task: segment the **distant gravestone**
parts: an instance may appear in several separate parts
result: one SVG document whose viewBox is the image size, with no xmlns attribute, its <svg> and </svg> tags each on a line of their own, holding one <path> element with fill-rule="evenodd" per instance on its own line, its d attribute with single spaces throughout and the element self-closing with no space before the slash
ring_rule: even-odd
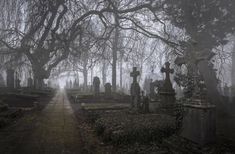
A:
<svg viewBox="0 0 235 154">
<path fill-rule="evenodd" d="M 73 88 L 78 89 L 79 87 L 79 79 L 75 79 L 74 83 L 73 84 Z"/>
<path fill-rule="evenodd" d="M 21 80 L 18 78 L 16 78 L 15 84 L 15 88 L 20 88 L 21 87 L 20 82 L 21 84 Z"/>
<path fill-rule="evenodd" d="M 111 84 L 109 83 L 107 83 L 104 85 L 105 89 L 105 95 L 107 96 L 111 96 L 112 92 L 111 88 L 112 88 Z"/>
<path fill-rule="evenodd" d="M 14 70 L 12 69 L 8 69 L 7 72 L 7 87 L 10 88 L 14 88 L 14 79 L 15 81 L 14 76 Z"/>
<path fill-rule="evenodd" d="M 96 96 L 98 96 L 100 92 L 100 81 L 99 76 L 98 78 L 97 76 L 93 78 L 93 82 L 94 94 Z"/>
<path fill-rule="evenodd" d="M 33 88 L 33 79 L 32 78 L 28 78 L 27 85 L 29 88 Z"/>
<path fill-rule="evenodd" d="M 137 81 L 137 77 L 141 74 L 139 73 L 141 72 L 137 71 L 137 67 L 133 67 L 133 72 L 130 73 L 130 76 L 133 77 L 133 83 L 131 85 L 131 104 L 133 109 L 139 110 L 141 109 L 140 106 L 140 87 Z"/>
<path fill-rule="evenodd" d="M 0 87 L 5 87 L 5 82 L 3 77 L 0 73 Z"/>
</svg>

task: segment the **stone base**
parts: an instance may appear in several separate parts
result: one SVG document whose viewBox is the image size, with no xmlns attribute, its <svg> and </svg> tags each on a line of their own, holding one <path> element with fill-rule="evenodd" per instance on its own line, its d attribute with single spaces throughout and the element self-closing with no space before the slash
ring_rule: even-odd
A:
<svg viewBox="0 0 235 154">
<path fill-rule="evenodd" d="M 201 146 L 211 143 L 215 142 L 216 136 L 216 107 L 215 105 L 201 104 L 184 104 L 184 109 L 185 113 L 183 121 L 183 126 L 181 136 L 191 141 L 200 145 Z"/>
<path fill-rule="evenodd" d="M 175 116 L 176 115 L 176 111 L 178 108 L 179 107 L 178 104 L 166 104 L 162 105 L 161 103 L 159 110 L 161 113 L 168 114 L 168 115 Z"/>
<path fill-rule="evenodd" d="M 149 104 L 149 111 L 153 113 L 157 112 L 159 108 L 160 102 L 158 101 L 150 101 Z"/>
</svg>

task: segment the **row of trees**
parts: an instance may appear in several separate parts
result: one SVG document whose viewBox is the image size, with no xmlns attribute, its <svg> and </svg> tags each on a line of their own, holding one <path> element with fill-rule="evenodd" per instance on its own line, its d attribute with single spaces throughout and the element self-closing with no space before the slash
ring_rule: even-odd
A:
<svg viewBox="0 0 235 154">
<path fill-rule="evenodd" d="M 117 62 L 122 66 L 127 61 L 133 65 L 139 65 L 140 69 L 146 62 L 150 67 L 156 65 L 154 58 L 154 52 L 159 52 L 156 56 L 160 59 L 168 59 L 178 57 L 185 59 L 184 63 L 188 68 L 192 67 L 197 68 L 204 78 L 210 96 L 218 96 L 216 71 L 213 68 L 212 58 L 215 54 L 214 49 L 224 45 L 228 42 L 227 37 L 235 32 L 235 2 L 232 0 L 223 1 L 219 0 L 201 0 L 193 1 L 183 0 L 179 1 L 171 0 L 146 0 L 144 1 L 134 0 L 33 0 L 29 1 L 21 0 L 3 0 L 0 3 L 2 13 L 0 27 L 0 33 L 1 53 L 7 57 L 4 60 L 15 57 L 26 60 L 30 65 L 34 75 L 35 83 L 38 87 L 41 87 L 43 80 L 49 78 L 52 70 L 65 60 L 77 70 L 83 72 L 85 83 L 87 85 L 87 71 L 96 62 L 103 64 L 103 79 L 105 82 L 105 71 L 108 63 L 112 65 L 112 80 L 113 90 L 116 91 L 116 80 Z M 220 99 L 212 97 L 215 103 Z M 146 54 L 147 49 L 154 51 Z M 120 75 L 120 82 L 122 86 L 122 78 Z M 122 72 L 123 67 L 120 67 L 120 72 Z"/>
</svg>

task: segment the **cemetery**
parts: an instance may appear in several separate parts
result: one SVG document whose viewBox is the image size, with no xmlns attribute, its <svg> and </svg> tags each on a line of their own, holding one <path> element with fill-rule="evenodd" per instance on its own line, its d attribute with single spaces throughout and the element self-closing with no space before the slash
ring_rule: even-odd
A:
<svg viewBox="0 0 235 154">
<path fill-rule="evenodd" d="M 58 0 L 1 0 L 0 5 L 0 128 L 0 154 L 168 154 L 235 154 L 235 2 L 231 0 L 224 1 L 218 0 L 176 1 L 170 0 Z"/>
</svg>

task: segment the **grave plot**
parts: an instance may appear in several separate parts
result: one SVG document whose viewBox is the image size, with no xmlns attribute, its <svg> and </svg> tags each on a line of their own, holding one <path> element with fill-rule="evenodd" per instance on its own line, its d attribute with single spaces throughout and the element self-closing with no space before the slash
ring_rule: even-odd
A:
<svg viewBox="0 0 235 154">
<path fill-rule="evenodd" d="M 21 109 L 15 109 L 9 108 L 9 107 L 5 102 L 4 104 L 1 100 L 0 102 L 0 128 L 2 128 L 6 126 L 19 118 L 23 115 L 23 113 Z"/>
<path fill-rule="evenodd" d="M 132 85 L 131 91 L 131 96 L 127 97 L 117 93 L 112 93 L 109 97 L 105 97 L 105 93 L 97 92 L 92 94 L 84 95 L 78 93 L 74 93 L 78 99 L 78 103 L 72 103 L 72 105 L 75 110 L 77 117 L 82 118 L 84 127 L 89 130 L 83 140 L 90 140 L 89 135 L 94 136 L 90 138 L 98 137 L 100 144 L 106 147 L 112 146 L 112 149 L 115 149 L 113 153 L 165 153 L 213 153 L 213 151 L 217 151 L 221 153 L 232 152 L 233 150 L 232 142 L 223 140 L 220 135 L 216 135 L 215 127 L 215 117 L 214 106 L 208 103 L 205 96 L 205 89 L 198 89 L 193 96 L 192 100 L 187 100 L 181 101 L 175 99 L 175 91 L 172 86 L 169 75 L 174 71 L 169 67 L 169 63 L 166 63 L 166 67 L 162 69 L 163 74 L 165 72 L 167 77 L 159 87 L 159 92 L 158 96 L 148 100 L 140 90 L 136 78 L 138 76 L 138 72 L 135 68 L 131 74 L 134 79 Z M 150 103 L 158 103 L 153 107 Z M 203 88 L 203 82 L 198 85 Z M 122 102 L 122 98 L 126 98 L 126 100 Z M 227 145 L 223 143 L 228 143 Z"/>
<path fill-rule="evenodd" d="M 0 99 L 0 128 L 8 125 L 22 117 L 24 114 L 29 112 L 43 109 L 48 102 L 48 101 L 53 95 L 54 91 L 52 90 L 46 90 L 44 91 L 40 90 L 36 90 L 30 89 L 32 90 L 26 89 L 13 89 L 1 88 Z"/>
</svg>

